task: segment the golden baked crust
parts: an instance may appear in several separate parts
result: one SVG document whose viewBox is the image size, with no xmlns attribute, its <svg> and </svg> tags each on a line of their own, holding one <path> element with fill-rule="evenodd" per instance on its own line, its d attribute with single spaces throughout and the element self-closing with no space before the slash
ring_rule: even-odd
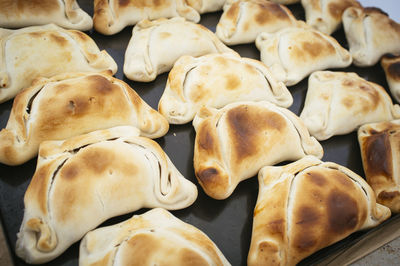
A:
<svg viewBox="0 0 400 266">
<path fill-rule="evenodd" d="M 125 27 L 129 25 L 134 25 L 143 19 L 154 20 L 161 18 L 183 17 L 188 20 L 196 23 L 200 21 L 200 16 L 198 12 L 187 4 L 184 0 L 168 0 L 148 1 L 126 0 L 121 1 L 119 0 L 94 0 L 94 14 L 93 18 L 94 24 L 94 28 L 99 32 L 103 34 L 110 35 L 117 33 Z"/>
<path fill-rule="evenodd" d="M 228 0 L 224 6 L 224 11 L 216 27 L 216 35 L 225 43 L 231 45 L 255 42 L 257 35 L 263 32 L 272 33 L 276 32 L 281 29 L 297 25 L 297 21 L 296 19 L 288 8 L 282 5 L 266 0 Z"/>
<path fill-rule="evenodd" d="M 260 168 L 266 165 L 273 165 L 283 161 L 296 160 L 310 154 L 322 158 L 323 152 L 321 145 L 313 138 L 309 134 L 303 123 L 297 116 L 287 109 L 279 107 L 271 103 L 263 101 L 264 102 L 240 102 L 230 104 L 219 110 L 204 108 L 197 114 L 193 122 L 196 132 L 194 151 L 194 168 L 196 177 L 206 193 L 216 199 L 224 199 L 230 196 L 239 182 L 256 175 Z"/>
<path fill-rule="evenodd" d="M 18 236 L 16 247 L 16 253 L 28 263 L 42 263 L 52 260 L 64 251 L 73 243 L 79 240 L 89 231 L 93 229 L 109 218 L 138 210 L 143 207 L 148 208 L 160 207 L 170 209 L 180 209 L 191 205 L 197 197 L 197 187 L 182 176 L 159 145 L 153 140 L 139 136 L 139 132 L 135 127 L 123 126 L 93 132 L 68 139 L 64 141 L 46 141 L 41 143 L 36 171 L 24 196 L 24 216 Z"/>
<path fill-rule="evenodd" d="M 37 25 L 43 25 L 53 23 L 64 28 L 86 31 L 91 29 L 93 25 L 92 18 L 84 11 L 80 8 L 76 0 L 66 0 L 62 1 L 56 0 L 0 0 L 0 27 L 9 28 L 18 28 Z"/>
<path fill-rule="evenodd" d="M 400 212 L 400 171 L 399 167 L 400 163 L 400 120 L 394 120 L 392 121 L 366 124 L 359 128 L 358 133 L 358 139 L 360 146 L 362 161 L 365 174 L 368 183 L 374 191 L 377 199 L 377 202 L 390 208 L 392 212 L 396 213 Z"/>
<path fill-rule="evenodd" d="M 67 72 L 99 72 L 111 70 L 113 74 L 117 71 L 117 64 L 109 54 L 105 51 L 100 51 L 96 44 L 89 36 L 82 32 L 73 30 L 65 30 L 53 24 L 49 24 L 44 26 L 35 26 L 14 30 L 0 29 L 0 103 L 12 98 L 20 91 L 24 88 L 30 86 L 32 81 L 39 77 L 48 77 Z"/>
<path fill-rule="evenodd" d="M 386 207 L 376 203 L 375 196 L 372 190 L 363 178 L 343 166 L 328 162 L 323 162 L 312 156 L 308 156 L 298 161 L 281 167 L 274 167 L 268 166 L 261 169 L 259 173 L 259 193 L 254 212 L 252 238 L 248 258 L 248 265 L 295 265 L 307 256 L 344 238 L 356 231 L 370 228 L 379 224 L 390 217 L 390 210 Z"/>
<path fill-rule="evenodd" d="M 175 63 L 168 76 L 167 84 L 159 102 L 158 108 L 159 112 L 165 116 L 170 123 L 175 124 L 183 124 L 191 121 L 202 106 L 207 106 L 216 108 L 220 108 L 232 102 L 245 101 L 269 101 L 282 107 L 288 107 L 292 104 L 293 100 L 292 96 L 286 87 L 282 82 L 277 82 L 268 69 L 262 62 L 253 59 L 240 57 L 234 54 L 228 54 L 212 54 L 199 57 L 183 56 Z"/>
<path fill-rule="evenodd" d="M 137 93 L 127 84 L 106 73 L 69 73 L 58 75 L 48 79 L 44 78 L 36 80 L 33 85 L 20 93 L 15 99 L 6 128 L 0 130 L 0 162 L 11 165 L 21 164 L 34 157 L 37 153 L 39 145 L 42 141 L 63 139 L 95 130 L 122 125 L 131 125 L 137 127 L 143 136 L 155 138 L 165 135 L 169 127 L 167 120 L 143 101 Z"/>
<path fill-rule="evenodd" d="M 310 75 L 308 88 L 303 110 L 300 115 L 311 134 L 319 140 L 325 140 L 335 135 L 340 135 L 347 134 L 355 130 L 360 126 L 367 123 L 392 120 L 400 117 L 400 106 L 392 103 L 392 100 L 383 87 L 375 83 L 366 80 L 360 77 L 356 73 L 350 72 L 317 71 Z"/>
<path fill-rule="evenodd" d="M 400 55 L 396 56 L 392 54 L 387 54 L 382 57 L 381 61 L 381 65 L 383 68 L 385 73 L 386 79 L 388 83 L 391 94 L 396 100 L 398 102 L 400 102 Z"/>
<path fill-rule="evenodd" d="M 111 226 L 99 228 L 88 233 L 82 240 L 80 246 L 79 266 L 96 265 L 100 263 L 105 266 L 118 265 L 208 265 L 230 265 L 226 259 L 218 248 L 207 235 L 195 227 L 176 218 L 169 212 L 161 208 L 157 208 L 149 211 L 141 215 L 136 215 L 125 221 Z"/>
</svg>

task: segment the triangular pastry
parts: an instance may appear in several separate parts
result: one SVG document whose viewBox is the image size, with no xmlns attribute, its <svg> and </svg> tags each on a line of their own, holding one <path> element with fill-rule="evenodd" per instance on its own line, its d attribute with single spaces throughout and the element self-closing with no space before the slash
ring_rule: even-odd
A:
<svg viewBox="0 0 400 266">
<path fill-rule="evenodd" d="M 193 183 L 183 177 L 157 143 L 149 138 L 139 137 L 138 130 L 133 127 L 126 126 L 96 131 L 62 141 L 46 141 L 41 144 L 36 170 L 24 196 L 24 202 L 25 210 L 16 245 L 16 254 L 29 263 L 42 263 L 52 260 L 62 253 L 71 245 L 109 218 L 128 213 L 144 208 L 153 208 L 160 207 L 172 210 L 185 208 L 191 205 L 197 197 L 197 188 Z"/>
<path fill-rule="evenodd" d="M 72 73 L 68 74 L 61 74 L 48 79 L 44 78 L 36 80 L 33 85 L 20 93 L 15 99 L 8 122 L 6 127 L 0 131 L 0 162 L 11 165 L 22 164 L 37 155 L 39 144 L 45 140 L 58 140 L 86 133 L 94 130 L 123 125 L 130 125 L 138 128 L 142 136 L 153 138 L 161 137 L 167 133 L 169 126 L 165 118 L 141 99 L 139 95 L 126 83 L 113 77 L 106 73 Z"/>
<path fill-rule="evenodd" d="M 196 58 L 191 56 L 183 56 L 175 63 L 169 74 L 165 89 L 158 106 L 159 112 L 165 116 L 170 123 L 175 124 L 182 124 L 191 121 L 202 106 L 207 106 L 216 108 L 220 108 L 232 102 L 245 101 L 269 101 L 282 107 L 289 107 L 293 101 L 291 94 L 282 82 L 277 82 L 263 63 L 257 60 L 242 57 L 232 54 L 211 54 Z"/>
<path fill-rule="evenodd" d="M 257 174 L 260 168 L 266 165 L 273 165 L 285 161 L 299 159 L 307 155 L 314 155 L 322 159 L 323 151 L 318 141 L 311 137 L 302 121 L 293 113 L 287 109 L 280 107 L 268 102 L 239 102 L 230 104 L 219 110 L 204 108 L 197 114 L 193 122 L 196 132 L 194 151 L 194 168 L 196 177 L 206 193 L 216 199 L 224 199 L 230 196 L 240 182 Z"/>
</svg>

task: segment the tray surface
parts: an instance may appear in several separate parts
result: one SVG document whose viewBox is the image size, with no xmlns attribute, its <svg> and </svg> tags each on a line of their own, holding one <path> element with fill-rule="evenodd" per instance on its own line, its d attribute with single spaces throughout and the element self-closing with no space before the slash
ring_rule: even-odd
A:
<svg viewBox="0 0 400 266">
<path fill-rule="evenodd" d="M 251 238 L 253 211 L 258 193 L 258 183 L 255 177 L 240 183 L 232 195 L 228 199 L 220 201 L 212 199 L 205 194 L 194 176 L 193 163 L 193 152 L 195 133 L 191 123 L 184 125 L 171 125 L 167 135 L 156 140 L 161 146 L 181 173 L 198 186 L 199 195 L 194 204 L 186 209 L 171 212 L 176 216 L 184 221 L 197 227 L 210 237 L 233 265 L 246 265 L 247 255 Z M 23 165 L 12 167 L 0 164 L 0 217 L 3 222 L 4 230 L 16 265 L 26 265 L 22 260 L 16 257 L 14 252 L 16 240 L 16 236 L 23 218 L 23 196 L 36 168 L 36 157 Z M 125 77 L 122 71 L 125 50 L 131 35 L 132 25 L 119 33 L 111 36 L 104 36 L 92 30 L 86 33 L 94 39 L 100 49 L 105 49 L 114 58 L 118 65 L 118 72 L 114 76 L 125 81 L 150 105 L 156 109 L 165 86 L 168 73 L 160 74 L 154 82 L 146 83 L 133 82 Z M 364 177 L 356 132 L 342 136 L 335 136 L 328 140 L 320 142 L 324 149 L 323 161 L 331 161 L 345 166 Z M 337 250 L 342 250 L 363 238 L 375 229 L 364 232 L 358 232 L 337 243 L 318 252 L 302 261 L 300 265 L 308 265 L 317 263 Z M 365 79 L 375 82 L 388 88 L 382 67 L 378 64 L 368 68 L 359 68 L 352 65 L 348 68 L 333 70 L 338 71 L 356 72 Z M 294 86 L 288 87 L 294 98 L 294 104 L 288 109 L 299 115 L 303 107 L 307 86 L 307 78 Z M 78 265 L 79 242 L 73 245 L 65 252 L 47 265 Z M 230 46 L 243 56 L 259 59 L 259 53 L 254 44 Z M 214 31 L 222 12 L 202 14 L 200 23 Z M 12 100 L 0 105 L 0 129 L 5 127 L 12 107 Z M 139 214 L 148 210 L 143 209 L 136 212 L 113 218 L 107 221 L 103 225 L 113 224 L 128 219 L 134 214 Z M 304 20 L 304 11 L 300 4 L 288 6 L 298 19 Z M 343 47 L 348 48 L 342 28 L 332 35 L 341 43 Z M 93 14 L 93 1 L 79 1 L 80 6 L 91 15 Z M 399 217 L 393 216 L 388 222 Z M 384 222 L 379 227 L 385 226 Z"/>
</svg>

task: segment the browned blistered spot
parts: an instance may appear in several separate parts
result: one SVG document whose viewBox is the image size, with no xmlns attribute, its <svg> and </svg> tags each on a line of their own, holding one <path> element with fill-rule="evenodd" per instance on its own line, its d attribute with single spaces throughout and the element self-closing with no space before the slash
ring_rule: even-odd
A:
<svg viewBox="0 0 400 266">
<path fill-rule="evenodd" d="M 202 150 L 206 151 L 210 151 L 210 152 L 214 149 L 215 145 L 215 141 L 212 134 L 210 132 L 211 127 L 208 125 L 204 125 L 206 126 L 203 126 L 202 130 L 199 130 L 199 134 L 197 135 L 198 139 L 198 147 Z"/>
<path fill-rule="evenodd" d="M 307 227 L 319 224 L 320 216 L 315 210 L 315 208 L 307 206 L 303 206 L 299 208 L 298 213 L 298 217 L 295 222 L 298 226 L 299 225 Z"/>
<path fill-rule="evenodd" d="M 143 234 L 137 234 L 124 243 L 125 247 L 124 246 L 125 252 L 123 252 L 124 256 L 121 256 L 123 265 L 152 265 L 152 255 L 154 252 L 163 251 L 159 249 L 163 246 L 163 241 L 157 240 L 155 235 Z"/>
<path fill-rule="evenodd" d="M 226 18 L 229 20 L 235 20 L 235 19 L 238 15 L 240 11 L 240 9 L 239 2 L 234 2 L 236 3 L 233 3 L 226 13 Z"/>
<path fill-rule="evenodd" d="M 367 180 L 374 176 L 384 176 L 388 180 L 392 180 L 393 176 L 393 167 L 391 163 L 392 161 L 392 154 L 389 137 L 387 130 L 382 132 L 374 134 L 365 139 L 362 147 L 365 153 L 365 169 Z"/>
<path fill-rule="evenodd" d="M 173 35 L 169 32 L 161 32 L 159 35 L 160 39 L 166 39 L 172 36 Z"/>
<path fill-rule="evenodd" d="M 400 192 L 398 191 L 393 191 L 389 192 L 387 191 L 383 191 L 379 193 L 378 197 L 381 201 L 385 202 L 383 201 L 390 201 L 399 196 L 400 194 Z"/>
<path fill-rule="evenodd" d="M 75 31 L 76 30 L 72 31 L 75 36 L 76 36 L 83 41 L 86 41 L 84 42 L 90 41 L 90 38 L 84 33 L 80 31 L 77 30 Z"/>
<path fill-rule="evenodd" d="M 63 178 L 68 179 L 72 179 L 78 176 L 79 174 L 79 169 L 80 169 L 79 165 L 78 165 L 71 163 L 66 165 L 65 165 L 62 169 L 60 173 Z"/>
<path fill-rule="evenodd" d="M 224 67 L 228 66 L 228 60 L 222 56 L 217 56 L 216 58 L 215 56 L 216 65 L 218 65 Z M 209 69 L 209 68 L 210 67 L 206 68 Z M 203 67 L 204 69 L 204 66 Z"/>
<path fill-rule="evenodd" d="M 30 184 L 29 185 L 27 192 L 29 192 L 30 197 L 34 196 L 38 202 L 40 207 L 40 209 L 45 215 L 47 212 L 47 192 L 48 186 L 47 186 L 49 179 L 48 179 L 50 172 L 50 165 L 46 164 L 38 168 L 34 175 Z"/>
<path fill-rule="evenodd" d="M 338 170 L 335 170 L 331 169 L 333 170 L 330 175 L 331 178 L 334 179 L 339 182 L 344 189 L 350 189 L 354 188 L 354 184 L 352 180 L 344 173 Z"/>
<path fill-rule="evenodd" d="M 233 149 L 234 149 L 236 155 L 236 159 L 239 160 L 257 153 L 260 146 L 259 139 L 263 132 L 274 131 L 281 132 L 286 125 L 286 121 L 277 113 L 266 110 L 260 110 L 260 108 L 254 108 L 244 105 L 236 108 L 232 109 L 227 112 L 227 122 L 229 125 L 231 138 L 234 145 Z"/>
<path fill-rule="evenodd" d="M 29 32 L 28 34 L 33 38 L 39 38 L 45 35 L 45 32 L 41 31 L 36 31 L 38 32 Z"/>
<path fill-rule="evenodd" d="M 0 13 L 4 13 L 7 17 L 7 15 L 11 16 L 11 15 L 19 17 L 25 13 L 39 15 L 47 14 L 52 12 L 60 8 L 59 1 L 49 0 L 2 0 L 0 3 Z"/>
<path fill-rule="evenodd" d="M 310 181 L 318 186 L 322 187 L 323 186 L 327 183 L 325 176 L 315 171 L 311 172 L 308 172 L 306 176 L 310 179 Z"/>
<path fill-rule="evenodd" d="M 342 83 L 343 86 L 346 87 L 353 87 L 355 85 L 353 80 L 349 79 L 344 79 Z"/>
<path fill-rule="evenodd" d="M 132 2 L 134 1 L 129 0 L 118 0 L 119 6 L 121 7 L 125 7 L 129 5 L 131 1 Z M 142 2 L 144 1 L 142 1 L 138 0 L 140 1 L 135 1 L 139 3 Z"/>
<path fill-rule="evenodd" d="M 50 33 L 49 36 L 52 42 L 56 43 L 60 46 L 66 46 L 68 44 L 68 40 L 65 38 L 59 35 L 54 33 Z"/>
<path fill-rule="evenodd" d="M 387 71 L 389 77 L 397 81 L 400 81 L 400 61 L 393 63 L 388 66 Z"/>
<path fill-rule="evenodd" d="M 226 82 L 225 87 L 228 90 L 233 90 L 240 89 L 241 81 L 239 77 L 237 75 L 233 74 L 226 74 L 225 77 Z"/>
<path fill-rule="evenodd" d="M 259 25 L 263 25 L 266 24 L 271 21 L 279 20 L 288 19 L 288 15 L 284 9 L 282 8 L 280 4 L 274 3 L 264 2 L 266 3 L 260 3 L 258 4 L 259 8 L 259 12 L 255 15 L 255 20 Z"/>
<path fill-rule="evenodd" d="M 343 106 L 347 108 L 349 110 L 351 110 L 354 104 L 354 99 L 351 97 L 346 97 L 344 98 L 343 98 L 341 102 L 342 102 Z"/>
<path fill-rule="evenodd" d="M 196 172 L 196 174 L 200 182 L 204 184 L 212 184 L 219 183 L 220 179 L 220 175 L 218 170 L 216 168 L 212 167 L 207 167 L 209 168 L 206 168 Z"/>
<path fill-rule="evenodd" d="M 283 219 L 279 219 L 271 221 L 270 222 L 266 224 L 267 229 L 268 227 L 268 232 L 271 234 L 281 234 L 285 232 L 285 220 Z"/>
<path fill-rule="evenodd" d="M 302 44 L 302 46 L 303 50 L 309 55 L 313 58 L 315 58 L 319 56 L 326 47 L 322 43 L 318 42 L 309 42 L 307 41 Z M 330 45 L 327 47 L 331 47 Z"/>
<path fill-rule="evenodd" d="M 198 253 L 191 249 L 187 248 L 183 248 L 179 251 L 178 258 L 178 264 L 184 264 L 196 266 L 208 265 L 209 263 Z M 219 262 L 218 261 L 218 257 L 214 255 L 214 259 L 216 259 L 215 263 Z M 221 264 L 222 266 L 222 262 L 220 262 Z"/>
<path fill-rule="evenodd" d="M 89 87 L 87 88 L 92 88 L 97 93 L 103 94 L 104 95 L 109 94 L 115 90 L 118 90 L 119 88 L 118 86 L 114 84 L 106 78 L 100 75 L 92 75 L 86 78 L 92 84 L 87 86 Z"/>
<path fill-rule="evenodd" d="M 356 230 L 355 229 L 358 224 L 358 214 L 359 212 L 357 202 L 350 196 L 346 193 L 338 190 L 332 190 L 327 198 L 327 214 L 329 230 L 330 231 L 337 234 L 341 234 Z"/>
<path fill-rule="evenodd" d="M 345 9 L 352 6 L 359 7 L 360 5 L 357 1 L 351 0 L 339 0 L 341 1 L 332 2 L 328 4 L 328 10 L 332 17 L 333 17 L 338 20 L 341 20 L 342 16 L 343 13 Z"/>
</svg>

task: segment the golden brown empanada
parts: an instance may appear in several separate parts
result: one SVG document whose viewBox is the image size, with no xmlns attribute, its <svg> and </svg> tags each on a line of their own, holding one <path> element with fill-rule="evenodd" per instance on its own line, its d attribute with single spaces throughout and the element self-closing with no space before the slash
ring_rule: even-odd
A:
<svg viewBox="0 0 400 266">
<path fill-rule="evenodd" d="M 353 7 L 360 7 L 361 9 L 361 4 L 356 0 L 323 0 L 325 1 L 317 0 L 301 0 L 301 3 L 305 11 L 306 23 L 316 29 L 324 33 L 329 35 L 338 29 L 342 22 L 342 15 L 346 8 Z"/>
<path fill-rule="evenodd" d="M 60 74 L 49 79 L 45 78 L 39 79 L 30 87 L 21 92 L 15 99 L 6 128 L 0 131 L 0 162 L 11 165 L 22 164 L 37 155 L 39 144 L 45 140 L 63 139 L 95 130 L 124 125 L 131 125 L 137 127 L 143 136 L 155 138 L 165 135 L 169 127 L 167 120 L 160 114 L 143 101 L 137 93 L 124 82 L 104 73 L 73 73 L 69 74 Z"/>
<path fill-rule="evenodd" d="M 186 0 L 186 3 L 190 6 L 192 7 L 201 14 L 218 11 L 222 10 L 223 7 L 226 1 L 227 0 Z"/>
<path fill-rule="evenodd" d="M 157 75 L 169 71 L 177 60 L 184 55 L 200 56 L 212 53 L 237 53 L 222 43 L 210 30 L 199 24 L 187 21 L 183 18 L 178 17 L 170 19 L 160 19 L 153 21 L 144 20 L 137 24 L 133 29 L 132 36 L 130 40 L 125 54 L 124 73 L 130 80 L 146 82 L 153 81 Z"/>
<path fill-rule="evenodd" d="M 200 16 L 198 12 L 187 4 L 185 0 L 172 0 L 150 1 L 146 0 L 142 1 L 134 0 L 127 0 L 123 1 L 117 0 L 94 0 L 94 17 L 93 15 L 94 28 L 99 32 L 103 34 L 110 35 L 117 33 L 127 26 L 135 24 L 144 19 L 153 20 L 161 18 L 183 17 L 196 23 L 200 21 Z"/>
<path fill-rule="evenodd" d="M 182 124 L 191 121 L 202 106 L 208 106 L 216 108 L 220 108 L 230 103 L 240 101 L 269 101 L 282 107 L 288 107 L 292 104 L 293 100 L 292 96 L 286 87 L 282 82 L 277 82 L 263 63 L 257 60 L 242 57 L 232 54 L 211 54 L 196 58 L 189 56 L 183 56 L 177 61 L 169 74 L 165 90 L 161 98 L 158 106 L 159 112 L 165 116 L 170 123 L 175 124 Z"/>
<path fill-rule="evenodd" d="M 400 120 L 395 120 L 388 122 L 372 123 L 361 126 L 358 131 L 358 140 L 360 145 L 362 161 L 365 174 L 368 183 L 374 191 L 377 199 L 377 202 L 390 208 L 392 212 L 396 213 L 400 212 L 400 171 L 399 167 L 400 163 Z"/>
<path fill-rule="evenodd" d="M 279 81 L 283 81 L 288 86 L 295 85 L 314 71 L 332 68 L 341 68 L 349 66 L 352 61 L 351 55 L 332 37 L 304 25 L 303 27 L 293 27 L 283 29 L 273 34 L 265 33 L 261 33 L 256 40 L 256 45 L 261 53 L 261 61 L 265 63 L 270 69 L 272 73 Z"/>
<path fill-rule="evenodd" d="M 296 160 L 310 154 L 322 158 L 323 152 L 321 145 L 314 138 L 310 136 L 302 121 L 293 113 L 287 109 L 279 107 L 269 102 L 241 102 L 230 104 L 219 110 L 204 108 L 197 114 L 193 122 L 196 132 L 194 151 L 194 166 L 195 174 L 200 184 L 208 195 L 216 199 L 224 199 L 230 196 L 239 182 L 256 175 L 260 168 L 266 165 L 273 165 L 283 161 Z"/>
<path fill-rule="evenodd" d="M 400 102 L 400 55 L 396 56 L 391 54 L 386 54 L 388 55 L 383 56 L 381 60 L 381 66 L 383 67 L 388 85 L 392 96 L 394 97 L 397 102 Z"/>
<path fill-rule="evenodd" d="M 197 199 L 197 189 L 195 185 L 181 175 L 161 148 L 155 141 L 144 137 L 139 137 L 139 132 L 135 127 L 124 126 L 103 130 L 95 131 L 85 135 L 78 136 L 62 141 L 46 141 L 41 144 L 35 173 L 24 197 L 25 210 L 16 245 L 16 254 L 29 263 L 43 263 L 53 259 L 65 251 L 70 245 L 79 240 L 87 233 L 111 217 L 135 211 L 141 208 L 151 208 L 160 207 L 173 210 L 188 207 Z"/>
<path fill-rule="evenodd" d="M 282 5 L 266 0 L 228 0 L 224 6 L 224 11 L 216 27 L 216 36 L 225 43 L 230 45 L 239 44 L 250 43 L 255 41 L 258 34 L 262 32 L 273 33 L 283 28 L 297 25 L 297 21 L 289 9 Z"/>
<path fill-rule="evenodd" d="M 231 265 L 218 248 L 206 234 L 192 225 L 186 223 L 175 217 L 169 212 L 161 208 L 157 208 L 149 211 L 141 215 L 136 215 L 125 221 L 115 225 L 99 228 L 88 233 L 82 240 L 80 245 L 79 266 L 100 265 L 108 266 L 137 265 L 173 265 L 177 266 L 184 265 L 190 266 L 195 265 Z"/>
<path fill-rule="evenodd" d="M 30 86 L 33 80 L 38 77 L 48 77 L 67 72 L 100 72 L 110 69 L 114 74 L 117 70 L 117 64 L 109 54 L 105 51 L 100 51 L 95 42 L 87 35 L 82 32 L 73 30 L 65 30 L 53 24 L 42 26 L 34 26 L 16 30 L 12 30 L 0 29 L 0 103 L 15 97 L 16 94 L 24 88 Z"/>
<path fill-rule="evenodd" d="M 388 15 L 378 8 L 360 8 L 352 7 L 345 10 L 343 14 L 343 25 L 347 41 L 349 45 L 349 50 L 353 58 L 353 61 L 355 65 L 363 67 L 371 66 L 377 63 L 382 56 L 387 53 L 400 53 L 400 25 L 388 17 Z"/>
<path fill-rule="evenodd" d="M 249 266 L 256 265 L 295 265 L 307 256 L 348 236 L 355 231 L 367 229 L 376 226 L 391 216 L 390 210 L 386 207 L 377 203 L 373 191 L 363 178 L 346 168 L 337 164 L 329 162 L 323 162 L 312 156 L 308 156 L 298 161 L 281 167 L 274 167 L 268 166 L 261 169 L 258 176 L 259 184 L 259 192 L 254 214 L 251 244 L 247 261 Z"/>
<path fill-rule="evenodd" d="M 53 23 L 64 28 L 86 31 L 91 29 L 93 25 L 92 18 L 84 11 L 80 8 L 76 0 L 65 0 L 61 1 L 57 0 L 42 0 L 38 1 L 26 0 L 0 0 L 0 27 L 9 28 L 16 28 Z"/>
<path fill-rule="evenodd" d="M 391 99 L 383 87 L 375 83 L 364 80 L 355 73 L 323 71 L 319 71 L 312 74 L 309 79 L 308 87 L 304 107 L 300 116 L 309 130 L 310 134 L 320 140 L 325 140 L 335 135 L 340 135 L 347 134 L 355 130 L 360 126 L 367 123 L 392 120 L 400 117 L 400 106 L 393 104 Z"/>
<path fill-rule="evenodd" d="M 302 0 L 271 0 L 269 1 L 273 2 L 286 5 L 297 3 L 301 1 Z"/>
</svg>

